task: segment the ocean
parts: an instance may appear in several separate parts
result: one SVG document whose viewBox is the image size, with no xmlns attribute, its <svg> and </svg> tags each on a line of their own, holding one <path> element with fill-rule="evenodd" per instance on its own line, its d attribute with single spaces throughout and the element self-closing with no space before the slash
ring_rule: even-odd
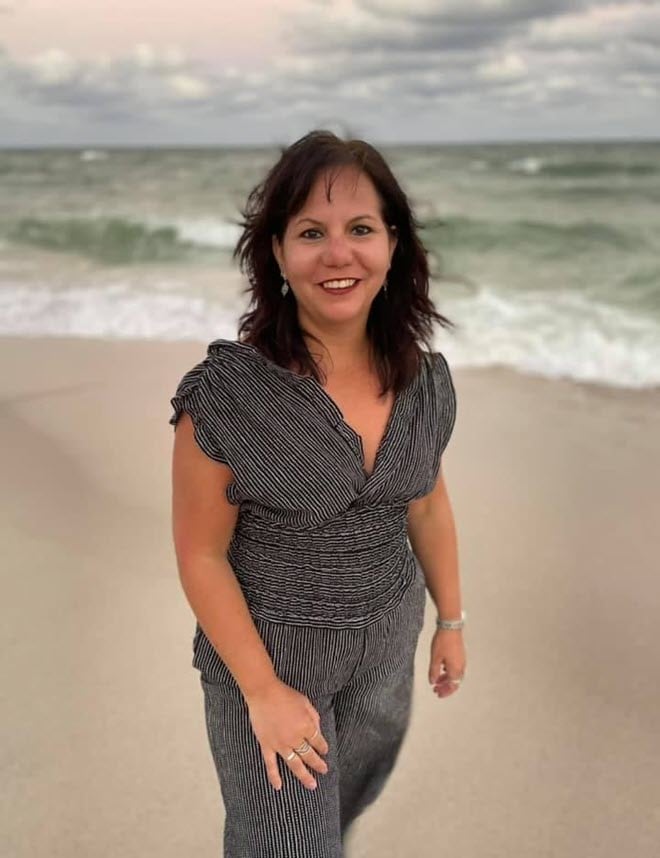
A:
<svg viewBox="0 0 660 858">
<path fill-rule="evenodd" d="M 436 344 L 453 366 L 507 366 L 524 373 L 631 388 L 660 386 L 660 142 L 642 143 L 557 143 L 380 147 L 405 189 L 423 226 L 421 238 L 429 253 L 433 269 L 432 296 L 438 310 L 458 325 L 453 333 L 438 329 Z M 217 337 L 235 338 L 237 319 L 247 306 L 244 284 L 230 256 L 240 231 L 237 223 L 245 198 L 279 154 L 278 150 L 240 148 L 124 149 L 84 149 L 0 150 L 0 335 L 211 341 Z"/>
</svg>

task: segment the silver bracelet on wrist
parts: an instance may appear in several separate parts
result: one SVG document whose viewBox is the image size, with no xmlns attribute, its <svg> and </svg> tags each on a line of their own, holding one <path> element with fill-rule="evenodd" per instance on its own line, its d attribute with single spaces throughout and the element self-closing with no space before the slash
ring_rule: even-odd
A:
<svg viewBox="0 0 660 858">
<path fill-rule="evenodd" d="M 466 612 L 462 611 L 460 620 L 447 620 L 437 617 L 436 622 L 437 628 L 445 630 L 460 630 L 463 628 L 466 617 Z"/>
</svg>

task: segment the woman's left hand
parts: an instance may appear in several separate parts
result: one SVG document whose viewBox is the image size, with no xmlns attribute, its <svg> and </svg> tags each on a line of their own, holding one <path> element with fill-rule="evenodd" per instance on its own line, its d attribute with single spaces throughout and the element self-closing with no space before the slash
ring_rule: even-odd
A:
<svg viewBox="0 0 660 858">
<path fill-rule="evenodd" d="M 429 681 L 438 697 L 444 698 L 452 694 L 460 688 L 460 684 L 451 681 L 463 679 L 466 666 L 466 661 L 462 631 L 437 629 L 432 639 L 429 675 Z"/>
</svg>

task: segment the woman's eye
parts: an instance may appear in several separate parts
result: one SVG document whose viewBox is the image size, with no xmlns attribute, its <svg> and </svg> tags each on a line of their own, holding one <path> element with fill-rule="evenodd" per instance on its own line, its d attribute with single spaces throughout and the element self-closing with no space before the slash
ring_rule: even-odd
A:
<svg viewBox="0 0 660 858">
<path fill-rule="evenodd" d="M 367 232 L 359 232 L 358 235 L 365 235 L 373 231 L 370 227 L 364 224 L 360 225 L 360 224 L 353 227 L 353 230 L 364 230 Z M 311 238 L 310 233 L 319 233 L 319 230 L 313 229 L 306 229 L 301 235 L 302 238 Z"/>
</svg>

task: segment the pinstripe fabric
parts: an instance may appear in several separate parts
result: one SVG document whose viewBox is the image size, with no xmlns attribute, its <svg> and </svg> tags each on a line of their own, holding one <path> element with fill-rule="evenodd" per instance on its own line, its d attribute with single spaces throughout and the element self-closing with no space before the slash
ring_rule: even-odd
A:
<svg viewBox="0 0 660 858">
<path fill-rule="evenodd" d="M 284 785 L 279 793 L 268 782 L 262 755 L 250 723 L 248 710 L 237 685 L 228 671 L 219 683 L 201 674 L 207 731 L 225 808 L 224 858 L 342 858 L 349 843 L 348 835 L 353 822 L 381 793 L 398 757 L 410 722 L 415 651 L 424 616 L 425 586 L 422 570 L 416 563 L 414 580 L 398 606 L 374 623 L 359 629 L 331 629 L 274 623 L 258 619 L 254 622 L 274 662 L 276 673 L 287 683 L 306 694 L 319 712 L 322 732 L 329 746 L 327 775 L 314 773 L 319 787 L 311 791 L 303 786 L 281 759 L 277 761 Z"/>
<path fill-rule="evenodd" d="M 169 422 L 174 425 L 184 409 L 191 415 L 198 445 L 212 459 L 229 464 L 235 477 L 227 490 L 227 500 L 241 506 L 228 557 L 253 615 L 270 621 L 333 628 L 360 628 L 381 618 L 399 602 L 412 580 L 414 563 L 406 538 L 407 503 L 431 491 L 455 420 L 455 392 L 447 364 L 441 353 L 432 353 L 418 376 L 397 396 L 370 476 L 365 472 L 361 440 L 324 389 L 312 378 L 304 378 L 274 363 L 249 344 L 220 339 L 208 345 L 207 357 L 184 375 L 171 402 L 174 412 Z M 195 666 L 208 671 L 217 657 L 199 626 L 195 635 Z"/>
<path fill-rule="evenodd" d="M 206 358 L 184 374 L 172 400 L 174 426 L 184 410 L 192 416 L 196 441 L 208 457 L 230 465 L 235 480 L 227 487 L 227 499 L 240 510 L 227 555 L 245 596 L 252 617 L 280 679 L 306 694 L 321 714 L 321 728 L 329 744 L 327 775 L 317 775 L 318 789 L 307 791 L 280 759 L 283 788 L 277 793 L 268 782 L 262 757 L 240 689 L 197 623 L 193 642 L 193 664 L 200 672 L 208 736 L 225 806 L 224 858 L 336 858 L 342 856 L 350 823 L 379 795 L 397 758 L 409 722 L 415 650 L 424 615 L 425 579 L 407 540 L 407 503 L 431 491 L 455 421 L 456 399 L 449 368 L 441 352 L 427 355 L 419 375 L 397 396 L 370 475 L 366 474 L 361 440 L 321 385 L 275 364 L 250 345 L 220 338 L 209 345 Z"/>
</svg>

